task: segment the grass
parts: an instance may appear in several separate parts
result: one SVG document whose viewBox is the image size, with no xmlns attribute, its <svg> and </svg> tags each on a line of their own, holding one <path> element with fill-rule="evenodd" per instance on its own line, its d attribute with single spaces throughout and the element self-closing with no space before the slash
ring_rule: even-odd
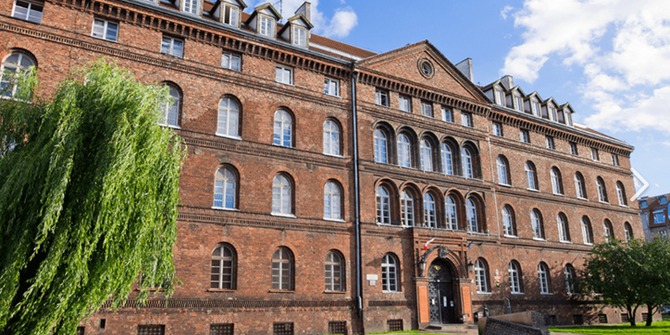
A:
<svg viewBox="0 0 670 335">
<path fill-rule="evenodd" d="M 418 330 L 405 330 L 407 331 L 387 332 L 372 332 L 367 334 L 373 335 L 371 334 L 380 335 L 386 335 L 405 334 L 412 334 L 431 335 L 450 335 L 448 334 L 441 333 L 441 334 L 428 333 Z"/>
<path fill-rule="evenodd" d="M 620 334 L 633 335 L 656 334 L 670 334 L 670 321 L 663 321 L 655 322 L 649 327 L 645 327 L 643 321 L 638 321 L 637 326 L 633 327 L 627 324 L 608 326 L 591 326 L 569 327 L 551 327 L 548 329 L 552 332 L 561 332 L 578 334 L 601 335 Z"/>
</svg>

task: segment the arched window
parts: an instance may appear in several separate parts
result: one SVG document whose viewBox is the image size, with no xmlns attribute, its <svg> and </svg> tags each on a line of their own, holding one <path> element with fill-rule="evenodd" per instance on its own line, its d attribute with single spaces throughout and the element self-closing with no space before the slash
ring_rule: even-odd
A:
<svg viewBox="0 0 670 335">
<path fill-rule="evenodd" d="M 452 147 L 446 143 L 441 143 L 441 156 L 442 172 L 446 175 L 454 175 L 454 160 Z"/>
<path fill-rule="evenodd" d="M 344 258 L 340 252 L 333 250 L 326 255 L 325 262 L 325 291 L 335 291 L 340 292 L 345 291 L 345 275 Z"/>
<path fill-rule="evenodd" d="M 237 265 L 236 250 L 229 244 L 223 243 L 217 245 L 213 251 L 211 257 L 211 281 L 210 288 L 219 289 L 225 289 L 232 290 L 236 289 L 236 269 Z"/>
<path fill-rule="evenodd" d="M 570 240 L 569 226 L 568 223 L 567 218 L 563 213 L 559 213 L 557 216 L 557 223 L 558 227 L 559 239 L 562 242 L 569 242 Z"/>
<path fill-rule="evenodd" d="M 424 223 L 425 227 L 433 228 L 437 228 L 437 203 L 434 196 L 430 193 L 425 193 L 423 198 L 424 212 Z"/>
<path fill-rule="evenodd" d="M 486 262 L 481 258 L 480 258 L 475 261 L 474 267 L 475 275 L 475 280 L 477 288 L 477 292 L 489 292 L 488 269 Z"/>
<path fill-rule="evenodd" d="M 588 217 L 584 216 L 582 219 L 581 224 L 582 228 L 583 240 L 584 244 L 593 244 L 593 232 L 590 220 L 589 221 Z"/>
<path fill-rule="evenodd" d="M 274 177 L 272 188 L 272 214 L 287 215 L 293 214 L 293 183 L 287 175 L 283 174 L 279 174 Z"/>
<path fill-rule="evenodd" d="M 169 96 L 168 101 L 164 103 L 161 107 L 161 119 L 159 122 L 160 125 L 165 125 L 173 127 L 179 127 L 179 118 L 181 106 L 182 95 L 180 89 L 174 85 L 170 83 L 166 84 L 168 88 Z"/>
<path fill-rule="evenodd" d="M 294 136 L 293 131 L 293 119 L 291 115 L 287 110 L 280 109 L 275 112 L 274 119 L 273 145 L 281 146 L 286 147 L 293 147 L 293 140 Z"/>
<path fill-rule="evenodd" d="M 559 169 L 555 167 L 551 167 L 551 172 L 552 190 L 554 194 L 563 194 L 563 188 L 561 174 Z"/>
<path fill-rule="evenodd" d="M 328 181 L 324 187 L 324 219 L 338 220 L 342 220 L 342 190 L 338 182 L 334 181 Z"/>
<path fill-rule="evenodd" d="M 339 156 L 341 155 L 341 143 L 340 134 L 341 132 L 340 127 L 337 122 L 331 119 L 325 121 L 323 128 L 323 153 L 328 155 Z"/>
<path fill-rule="evenodd" d="M 404 134 L 400 134 L 398 137 L 397 152 L 398 150 L 398 165 L 401 167 L 412 167 L 412 143 L 408 135 Z"/>
<path fill-rule="evenodd" d="M 604 180 L 599 176 L 598 176 L 596 180 L 598 193 L 599 197 L 599 201 L 604 202 L 608 202 L 608 200 L 606 188 Z"/>
<path fill-rule="evenodd" d="M 7 97 L 15 97 L 19 89 L 19 88 L 16 84 L 17 74 L 22 71 L 28 70 L 30 67 L 35 66 L 35 62 L 33 58 L 27 54 L 20 52 L 13 52 L 5 58 L 0 69 L 0 94 Z"/>
<path fill-rule="evenodd" d="M 627 199 L 625 189 L 623 184 L 619 181 L 616 182 L 616 186 L 618 201 L 620 206 L 627 206 Z"/>
<path fill-rule="evenodd" d="M 509 236 L 516 236 L 515 218 L 514 213 L 512 209 L 509 205 L 505 205 L 502 210 L 502 219 L 503 229 L 504 235 Z"/>
<path fill-rule="evenodd" d="M 433 161 L 433 146 L 428 139 L 422 139 L 420 143 L 421 163 L 421 169 L 424 171 L 431 172 L 434 170 Z"/>
<path fill-rule="evenodd" d="M 568 294 L 572 294 L 577 293 L 576 288 L 576 272 L 574 268 L 571 264 L 567 264 L 564 268 L 564 274 L 566 293 Z"/>
<path fill-rule="evenodd" d="M 537 209 L 533 209 L 530 216 L 531 218 L 531 224 L 533 232 L 533 238 L 538 239 L 544 239 L 544 233 L 542 216 L 539 210 Z"/>
<path fill-rule="evenodd" d="M 478 203 L 471 198 L 466 199 L 466 218 L 467 222 L 468 232 L 482 232 L 480 223 Z"/>
<path fill-rule="evenodd" d="M 376 128 L 374 131 L 374 161 L 378 163 L 389 164 L 389 137 L 386 131 L 380 128 Z"/>
<path fill-rule="evenodd" d="M 390 201 L 390 193 L 385 186 L 378 186 L 376 189 L 377 214 L 377 223 L 382 224 L 391 224 L 390 211 L 391 206 Z"/>
<path fill-rule="evenodd" d="M 550 274 L 548 266 L 543 262 L 540 262 L 538 266 L 538 279 L 539 289 L 541 294 L 548 294 L 551 292 L 550 285 Z"/>
<path fill-rule="evenodd" d="M 502 156 L 498 156 L 496 161 L 497 163 L 498 184 L 508 185 L 511 185 L 510 173 L 509 168 L 509 164 L 507 160 L 504 156 L 500 155 Z"/>
<path fill-rule="evenodd" d="M 382 258 L 382 290 L 386 292 L 395 292 L 399 291 L 399 264 L 398 260 L 395 255 L 388 253 Z"/>
<path fill-rule="evenodd" d="M 509 263 L 508 268 L 510 283 L 510 287 L 511 293 L 522 293 L 523 291 L 522 275 L 521 268 L 518 262 L 513 260 Z"/>
<path fill-rule="evenodd" d="M 272 257 L 272 290 L 294 290 L 294 260 L 292 252 L 287 247 L 279 247 L 274 253 Z"/>
<path fill-rule="evenodd" d="M 525 169 L 527 181 L 527 185 L 528 189 L 534 190 L 538 190 L 538 185 L 537 172 L 534 164 L 530 161 L 528 161 L 525 165 Z"/>
<path fill-rule="evenodd" d="M 603 225 L 604 232 L 604 236 L 606 240 L 611 240 L 615 239 L 615 237 L 613 227 L 611 221 L 607 219 L 605 219 Z"/>
<path fill-rule="evenodd" d="M 237 208 L 237 200 L 236 202 L 237 194 L 237 173 L 230 167 L 220 167 L 215 174 L 213 207 L 218 208 L 233 209 Z"/>
<path fill-rule="evenodd" d="M 239 137 L 240 106 L 237 101 L 230 97 L 225 97 L 219 101 L 218 110 L 217 129 L 216 134 L 222 136 L 235 137 Z M 280 112 L 288 114 L 285 112 L 280 110 L 275 113 L 275 145 L 283 145 L 276 142 L 277 130 L 277 117 Z M 290 120 L 289 122 L 289 133 L 290 131 Z"/>
<path fill-rule="evenodd" d="M 415 218 L 415 196 L 412 191 L 408 190 L 403 190 L 401 194 L 401 225 L 410 227 L 414 226 Z"/>
<path fill-rule="evenodd" d="M 473 153 L 471 149 L 467 147 L 463 147 L 465 148 L 462 148 L 462 169 L 463 177 L 468 178 L 474 178 L 474 160 Z"/>
<path fill-rule="evenodd" d="M 576 195 L 579 198 L 586 199 L 587 197 L 586 186 L 583 175 L 579 172 L 576 172 L 574 178 L 575 187 Z"/>
<path fill-rule="evenodd" d="M 632 228 L 630 224 L 631 223 L 625 222 L 624 225 L 624 233 L 625 241 L 627 242 L 631 241 L 634 237 Z"/>
<path fill-rule="evenodd" d="M 450 195 L 446 197 L 445 202 L 446 226 L 447 229 L 452 230 L 458 230 L 458 218 L 456 202 L 455 198 Z"/>
</svg>

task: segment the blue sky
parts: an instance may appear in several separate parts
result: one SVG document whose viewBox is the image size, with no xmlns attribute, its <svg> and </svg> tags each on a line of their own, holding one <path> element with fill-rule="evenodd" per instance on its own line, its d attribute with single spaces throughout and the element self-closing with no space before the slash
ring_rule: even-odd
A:
<svg viewBox="0 0 670 335">
<path fill-rule="evenodd" d="M 670 169 L 670 0 L 492 0 L 472 1 L 438 0 L 405 1 L 389 0 L 312 0 L 312 19 L 316 33 L 375 52 L 385 52 L 423 40 L 430 40 L 453 64 L 469 57 L 473 59 L 475 82 L 486 85 L 506 74 L 512 75 L 516 84 L 526 92 L 538 91 L 543 98 L 553 97 L 560 103 L 569 102 L 575 111 L 574 121 L 613 136 L 635 146 L 631 164 L 651 185 L 644 195 L 670 193 L 670 179 L 664 176 Z M 283 17 L 289 17 L 304 0 L 283 0 Z M 246 1 L 251 7 L 265 1 Z M 279 9 L 279 1 L 273 3 Z"/>
</svg>

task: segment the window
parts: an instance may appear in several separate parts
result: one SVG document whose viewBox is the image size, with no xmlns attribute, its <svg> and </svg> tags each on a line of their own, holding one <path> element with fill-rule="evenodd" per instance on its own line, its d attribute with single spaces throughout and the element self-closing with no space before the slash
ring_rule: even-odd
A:
<svg viewBox="0 0 670 335">
<path fill-rule="evenodd" d="M 498 105 L 505 106 L 505 95 L 503 91 L 496 89 L 494 89 L 494 99 L 496 104 Z"/>
<path fill-rule="evenodd" d="M 293 335 L 294 333 L 294 326 L 292 322 L 287 322 L 289 323 L 273 323 L 273 335 Z"/>
<path fill-rule="evenodd" d="M 232 323 L 224 323 L 222 324 L 210 324 L 210 335 L 233 335 L 234 333 L 234 324 Z"/>
<path fill-rule="evenodd" d="M 293 119 L 291 115 L 287 110 L 280 109 L 275 112 L 274 119 L 274 124 L 273 145 L 281 146 L 286 147 L 293 147 L 293 132 L 292 134 Z"/>
<path fill-rule="evenodd" d="M 293 278 L 294 268 L 294 261 L 292 252 L 287 247 L 279 247 L 274 253 L 272 257 L 272 290 L 294 290 Z"/>
<path fill-rule="evenodd" d="M 218 169 L 215 175 L 214 188 L 213 208 L 233 209 L 237 208 L 236 195 L 237 197 L 237 173 L 230 167 L 223 167 Z"/>
<path fill-rule="evenodd" d="M 433 172 L 433 147 L 430 141 L 426 139 L 422 139 L 420 143 L 421 163 L 421 170 L 428 172 Z"/>
<path fill-rule="evenodd" d="M 659 198 L 658 199 L 659 204 L 663 205 L 667 204 L 667 198 L 666 200 L 665 196 L 662 196 Z"/>
<path fill-rule="evenodd" d="M 493 135 L 501 137 L 503 136 L 503 131 L 502 124 L 498 122 L 493 122 L 492 125 L 492 131 Z"/>
<path fill-rule="evenodd" d="M 552 188 L 553 193 L 558 195 L 562 195 L 563 193 L 563 188 L 561 174 L 559 169 L 555 167 L 552 167 L 550 174 L 551 174 Z"/>
<path fill-rule="evenodd" d="M 457 210 L 456 201 L 453 196 L 450 195 L 446 197 L 445 202 L 446 226 L 447 229 L 452 230 L 458 230 Z"/>
<path fill-rule="evenodd" d="M 29 55 L 19 52 L 13 52 L 2 61 L 2 66 L 0 70 L 0 94 L 1 94 L 7 97 L 15 97 L 20 88 L 16 84 L 17 73 L 28 70 L 31 67 L 35 66 L 35 61 Z"/>
<path fill-rule="evenodd" d="M 618 155 L 614 154 L 611 154 L 612 164 L 614 166 L 619 166 L 619 162 Z"/>
<path fill-rule="evenodd" d="M 224 52 L 222 53 L 222 57 L 221 64 L 222 68 L 231 70 L 236 71 L 241 71 L 241 55 L 229 52 Z"/>
<path fill-rule="evenodd" d="M 510 176 L 509 164 L 507 160 L 504 156 L 500 155 L 502 156 L 498 156 L 496 160 L 497 164 L 498 183 L 504 185 L 511 185 Z"/>
<path fill-rule="evenodd" d="M 593 161 L 599 161 L 599 153 L 597 148 L 591 148 L 591 156 Z"/>
<path fill-rule="evenodd" d="M 522 277 L 521 269 L 519 265 L 516 261 L 513 260 L 509 263 L 508 268 L 510 283 L 510 287 L 511 293 L 515 293 L 518 294 L 523 292 Z"/>
<path fill-rule="evenodd" d="M 161 125 L 166 125 L 172 127 L 179 127 L 179 119 L 181 104 L 181 92 L 177 86 L 171 84 L 167 84 L 169 95 L 168 101 L 162 104 L 161 109 L 161 113 L 162 113 L 160 121 L 158 123 Z"/>
<path fill-rule="evenodd" d="M 442 117 L 442 121 L 452 123 L 453 121 L 453 112 L 450 108 L 444 107 L 442 107 L 441 110 Z"/>
<path fill-rule="evenodd" d="M 645 200 L 640 200 L 639 203 L 639 207 L 642 209 L 644 209 L 648 207 L 647 201 Z"/>
<path fill-rule="evenodd" d="M 273 179 L 272 190 L 272 214 L 283 215 L 289 215 L 293 214 L 293 184 L 287 175 L 279 174 Z"/>
<path fill-rule="evenodd" d="M 409 137 L 405 134 L 400 134 L 398 137 L 397 152 L 398 150 L 398 165 L 401 167 L 407 167 L 407 168 L 412 166 L 412 144 Z"/>
<path fill-rule="evenodd" d="M 536 239 L 544 239 L 544 233 L 542 216 L 539 210 L 534 208 L 531 212 L 531 225 L 533 232 L 533 238 Z"/>
<path fill-rule="evenodd" d="M 424 226 L 431 228 L 437 228 L 437 203 L 434 196 L 430 193 L 426 193 L 423 198 L 424 212 Z"/>
<path fill-rule="evenodd" d="M 112 22 L 106 20 L 95 18 L 93 23 L 92 36 L 93 37 L 110 41 L 116 42 L 118 37 L 118 23 Z"/>
<path fill-rule="evenodd" d="M 593 233 L 591 223 L 588 217 L 584 216 L 581 221 L 582 230 L 583 238 L 583 242 L 588 245 L 593 244 Z"/>
<path fill-rule="evenodd" d="M 610 221 L 607 219 L 605 219 L 603 224 L 604 234 L 605 240 L 611 240 L 615 238 L 614 233 L 613 227 L 611 221 Z"/>
<path fill-rule="evenodd" d="M 183 0 L 183 11 L 192 14 L 198 15 L 198 0 Z"/>
<path fill-rule="evenodd" d="M 453 154 L 452 147 L 447 143 L 441 143 L 441 156 L 442 172 L 446 175 L 454 175 L 454 169 Z"/>
<path fill-rule="evenodd" d="M 340 252 L 336 251 L 331 251 L 326 255 L 325 262 L 325 291 L 336 291 L 340 292 L 345 290 L 344 271 L 344 259 Z"/>
<path fill-rule="evenodd" d="M 378 186 L 376 189 L 377 216 L 377 223 L 382 224 L 391 224 L 390 215 L 390 194 L 387 188 L 383 186 Z"/>
<path fill-rule="evenodd" d="M 549 294 L 550 292 L 549 270 L 547 265 L 543 262 L 541 262 L 538 266 L 538 279 L 539 289 L 541 294 Z"/>
<path fill-rule="evenodd" d="M 461 124 L 466 127 L 473 127 L 473 118 L 471 113 L 465 112 L 461 112 Z"/>
<path fill-rule="evenodd" d="M 276 66 L 276 82 L 289 85 L 293 85 L 293 69 L 289 67 L 283 66 Z"/>
<path fill-rule="evenodd" d="M 527 185 L 528 189 L 533 190 L 538 190 L 538 183 L 537 174 L 535 166 L 532 162 L 528 161 L 525 165 L 525 169 L 527 181 Z"/>
<path fill-rule="evenodd" d="M 627 242 L 631 241 L 634 237 L 632 228 L 630 224 L 631 223 L 625 222 L 624 225 L 624 237 L 626 242 Z"/>
<path fill-rule="evenodd" d="M 514 109 L 522 112 L 524 111 L 524 105 L 522 96 L 514 95 L 513 98 Z"/>
<path fill-rule="evenodd" d="M 540 116 L 541 108 L 540 103 L 537 101 L 533 100 L 531 103 L 531 108 L 532 114 L 536 116 Z"/>
<path fill-rule="evenodd" d="M 270 37 L 273 38 L 274 36 L 274 31 L 275 23 L 273 19 L 269 17 L 263 15 L 259 15 L 258 18 L 258 33 L 264 36 Z"/>
<path fill-rule="evenodd" d="M 292 44 L 303 48 L 307 46 L 307 31 L 305 28 L 297 26 L 293 26 L 292 33 Z"/>
<path fill-rule="evenodd" d="M 138 325 L 138 335 L 164 335 L 165 333 L 165 325 L 156 325 L 150 324 L 152 325 Z"/>
<path fill-rule="evenodd" d="M 576 288 L 575 282 L 576 280 L 576 272 L 574 268 L 571 264 L 567 264 L 564 268 L 564 274 L 566 293 L 568 294 L 572 294 L 577 293 Z"/>
<path fill-rule="evenodd" d="M 40 24 L 42 19 L 43 13 L 43 9 L 44 3 L 40 1 L 32 0 L 15 0 L 12 16 L 16 18 Z"/>
<path fill-rule="evenodd" d="M 486 263 L 483 259 L 480 258 L 475 261 L 474 267 L 475 275 L 475 281 L 477 288 L 477 292 L 482 293 L 489 292 L 488 275 L 488 271 Z"/>
<path fill-rule="evenodd" d="M 520 141 L 524 143 L 530 143 L 530 135 L 528 130 L 526 129 L 520 129 Z"/>
<path fill-rule="evenodd" d="M 374 129 L 374 161 L 378 163 L 389 164 L 388 156 L 389 158 L 389 138 L 386 132 L 379 128 Z"/>
<path fill-rule="evenodd" d="M 230 97 L 225 97 L 219 101 L 217 120 L 217 128 L 216 135 L 239 138 L 239 132 L 240 106 L 235 100 Z M 274 117 L 278 117 L 276 113 Z"/>
<path fill-rule="evenodd" d="M 424 116 L 433 118 L 434 116 L 432 103 L 426 101 L 422 101 L 421 104 L 422 115 Z"/>
<path fill-rule="evenodd" d="M 403 325 L 403 319 L 391 319 L 387 320 L 387 330 L 390 331 L 402 331 L 404 330 Z"/>
<path fill-rule="evenodd" d="M 382 290 L 386 292 L 395 292 L 399 291 L 399 264 L 397 259 L 394 255 L 387 253 L 382 260 Z"/>
<path fill-rule="evenodd" d="M 337 156 L 341 155 L 340 128 L 337 122 L 331 119 L 327 119 L 323 126 L 323 153 L 328 155 Z"/>
<path fill-rule="evenodd" d="M 398 100 L 398 105 L 400 110 L 404 112 L 408 112 L 410 113 L 412 112 L 411 101 L 411 97 L 404 95 L 400 94 Z"/>
<path fill-rule="evenodd" d="M 340 84 L 339 80 L 334 79 L 326 77 L 324 80 L 324 94 L 325 94 L 338 97 L 340 96 Z"/>
<path fill-rule="evenodd" d="M 347 329 L 347 322 L 345 321 L 329 321 L 328 324 L 328 334 L 337 334 L 346 335 L 348 334 Z"/>
<path fill-rule="evenodd" d="M 557 121 L 558 119 L 557 112 L 556 108 L 550 107 L 548 107 L 549 115 L 550 119 L 553 121 Z"/>
<path fill-rule="evenodd" d="M 657 209 L 659 210 L 655 210 L 652 212 L 653 218 L 653 223 L 656 224 L 663 224 L 666 222 L 664 210 L 662 209 Z"/>
<path fill-rule="evenodd" d="M 381 89 L 377 88 L 376 91 L 375 95 L 376 99 L 376 104 L 382 106 L 388 107 L 389 105 L 389 98 L 388 91 Z"/>
<path fill-rule="evenodd" d="M 184 41 L 182 40 L 167 36 L 163 36 L 161 46 L 161 53 L 181 58 L 183 58 L 184 48 Z"/>
<path fill-rule="evenodd" d="M 239 27 L 240 17 L 240 12 L 239 7 L 230 4 L 226 4 L 225 2 L 220 3 L 224 6 L 222 11 L 223 15 L 222 20 L 223 23 L 237 27 Z"/>
<path fill-rule="evenodd" d="M 465 147 L 463 148 L 462 149 L 462 167 L 463 177 L 468 178 L 474 178 L 474 161 L 473 154 L 470 148 Z"/>
<path fill-rule="evenodd" d="M 211 283 L 210 287 L 214 289 L 221 289 L 236 290 L 236 268 L 237 264 L 235 248 L 225 242 L 224 244 L 220 244 L 212 251 L 211 268 Z"/>
<path fill-rule="evenodd" d="M 408 190 L 404 190 L 401 195 L 401 225 L 409 227 L 414 226 L 415 218 L 415 198 L 413 192 Z"/>
<path fill-rule="evenodd" d="M 568 223 L 567 218 L 563 213 L 559 213 L 557 216 L 557 223 L 558 227 L 559 241 L 564 242 L 569 242 L 570 240 L 569 227 Z"/>
<path fill-rule="evenodd" d="M 324 187 L 324 219 L 337 220 L 342 220 L 342 203 L 343 205 L 342 196 L 342 189 L 338 182 L 332 181 L 328 181 Z"/>
<path fill-rule="evenodd" d="M 578 155 L 578 148 L 577 143 L 573 142 L 571 142 L 569 143 L 570 147 L 570 153 L 573 155 Z"/>
<path fill-rule="evenodd" d="M 574 181 L 576 194 L 577 198 L 583 199 L 587 199 L 586 187 L 583 175 L 579 172 L 576 172 L 574 176 Z"/>
<path fill-rule="evenodd" d="M 618 201 L 620 206 L 627 206 L 627 199 L 625 189 L 623 184 L 619 181 L 617 181 L 616 184 L 617 195 Z M 666 198 L 661 198 L 664 199 Z"/>
<path fill-rule="evenodd" d="M 599 176 L 598 176 L 596 180 L 597 188 L 600 202 L 608 202 L 608 200 L 606 188 L 604 180 Z"/>
<path fill-rule="evenodd" d="M 468 231 L 469 232 L 477 233 L 480 232 L 480 226 L 477 203 L 473 199 L 469 198 L 466 201 L 466 216 Z"/>
<path fill-rule="evenodd" d="M 515 221 L 514 213 L 512 209 L 509 205 L 505 205 L 502 210 L 502 219 L 503 231 L 505 236 L 516 236 Z"/>
<path fill-rule="evenodd" d="M 546 147 L 551 150 L 555 150 L 555 146 L 554 139 L 552 136 L 546 136 Z"/>
</svg>

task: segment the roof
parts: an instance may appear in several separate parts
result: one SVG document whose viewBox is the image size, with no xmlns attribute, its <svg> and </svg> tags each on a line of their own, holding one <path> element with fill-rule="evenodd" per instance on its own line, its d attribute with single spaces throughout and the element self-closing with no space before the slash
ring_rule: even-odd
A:
<svg viewBox="0 0 670 335">
<path fill-rule="evenodd" d="M 327 38 L 319 35 L 311 34 L 310 39 L 311 50 L 315 43 L 316 44 L 327 48 L 336 50 L 341 52 L 347 54 L 363 59 L 376 55 L 376 53 L 360 48 Z"/>
</svg>

